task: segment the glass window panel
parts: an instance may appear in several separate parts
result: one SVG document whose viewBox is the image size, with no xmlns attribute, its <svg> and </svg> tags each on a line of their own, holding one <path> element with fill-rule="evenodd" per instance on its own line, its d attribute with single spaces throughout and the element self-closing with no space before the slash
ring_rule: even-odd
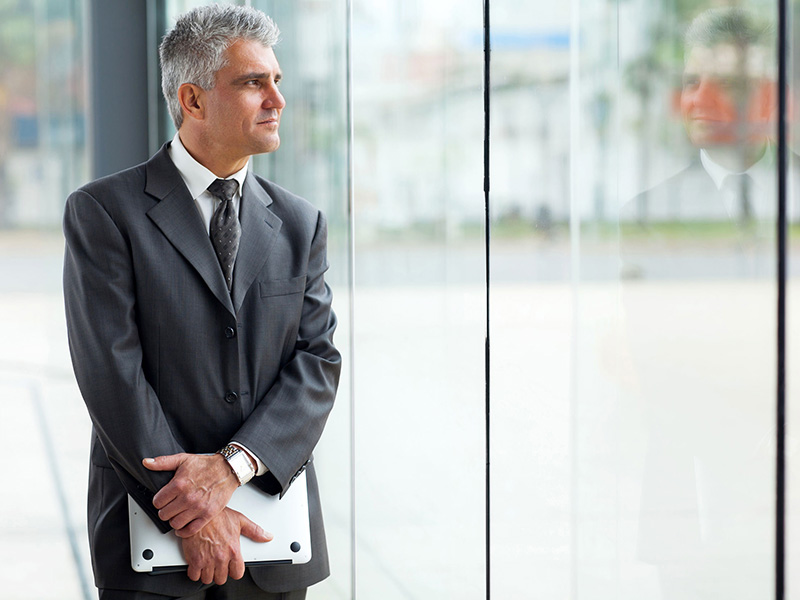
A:
<svg viewBox="0 0 800 600">
<path fill-rule="evenodd" d="M 331 577 L 309 590 L 309 598 L 352 598 L 351 437 L 351 419 L 350 226 L 349 191 L 346 36 L 347 26 L 347 6 L 344 0 L 325 2 L 305 0 L 290 3 L 272 0 L 256 0 L 251 4 L 271 16 L 281 29 L 281 40 L 275 49 L 283 74 L 281 89 L 287 103 L 281 117 L 281 147 L 277 152 L 254 157 L 253 166 L 256 171 L 311 202 L 325 213 L 328 221 L 328 259 L 331 266 L 325 277 L 334 294 L 334 308 L 339 322 L 335 336 L 336 344 L 345 361 L 334 410 L 315 453 L 331 566 Z"/>
<path fill-rule="evenodd" d="M 750 598 L 771 594 L 774 586 L 776 263 L 775 238 L 777 209 L 775 156 L 776 78 L 776 15 L 773 3 L 717 4 L 697 2 L 652 14 L 651 38 L 625 48 L 634 61 L 650 55 L 650 75 L 642 80 L 655 101 L 640 105 L 642 120 L 658 123 L 658 103 L 669 117 L 663 125 L 684 135 L 681 143 L 669 143 L 656 128 L 641 142 L 651 148 L 650 160 L 663 180 L 640 191 L 620 208 L 622 306 L 632 384 L 621 388 L 620 400 L 635 403 L 624 415 L 638 419 L 624 429 L 641 429 L 644 444 L 638 498 L 631 493 L 628 505 L 637 519 L 635 545 L 629 572 L 643 563 L 653 568 L 663 596 Z M 620 26 L 620 40 L 634 40 L 635 28 Z M 637 447 L 614 443 L 623 458 Z M 641 88 L 633 90 L 631 102 L 643 99 Z M 674 171 L 667 164 L 683 163 Z M 618 489 L 609 479 L 608 490 Z"/>
<path fill-rule="evenodd" d="M 570 598 L 571 444 L 570 418 L 572 361 L 576 348 L 571 336 L 576 308 L 570 281 L 571 257 L 570 221 L 572 213 L 570 197 L 570 32 L 572 12 L 569 3 L 551 3 L 545 11 L 540 4 L 517 1 L 492 1 L 491 6 L 492 61 L 491 66 L 491 285 L 490 290 L 492 478 L 491 482 L 492 572 L 492 597 L 523 598 L 527 597 Z"/>
<path fill-rule="evenodd" d="M 522 2 L 493 2 L 494 64 L 492 322 L 494 484 L 512 493 L 493 496 L 493 554 L 498 557 L 516 539 L 516 560 L 493 560 L 493 588 L 500 593 L 529 589 L 596 598 L 767 598 L 773 592 L 774 536 L 776 250 L 774 4 L 754 2 L 734 6 L 700 1 L 663 4 L 577 0 L 570 9 L 552 9 L 545 20 L 526 13 Z M 512 199 L 525 177 L 539 168 L 551 179 L 569 181 L 569 204 L 564 193 L 544 195 L 546 210 L 531 210 L 532 197 Z M 502 282 L 508 246 L 516 251 L 518 282 Z M 505 109 L 505 95 L 541 108 L 529 115 Z M 571 45 L 558 50 L 533 40 L 556 40 L 559 30 Z M 518 439 L 529 438 L 521 477 Z M 509 220 L 524 234 L 509 242 Z M 568 123 L 569 133 L 557 136 L 553 123 Z M 523 582 L 510 576 L 524 568 L 532 575 Z M 537 82 L 528 93 L 523 81 Z M 561 102 L 547 99 L 556 90 Z"/>
<path fill-rule="evenodd" d="M 66 341 L 61 292 L 61 271 L 64 244 L 60 226 L 64 200 L 71 191 L 87 179 L 85 57 L 83 53 L 85 1 L 38 0 L 0 3 L 0 283 L 0 327 L 4 332 L 0 355 L 0 396 L 3 404 L 0 437 L 8 448 L 25 448 L 23 460 L 5 461 L 3 479 L 7 482 L 0 497 L 0 510 L 6 517 L 0 527 L 0 550 L 4 596 L 79 599 L 91 589 L 86 535 L 85 488 L 89 433 L 85 410 L 73 380 Z M 37 558 L 46 547 L 52 558 L 49 578 L 31 577 L 42 568 Z M 12 489 L 24 489 L 24 502 Z"/>
<path fill-rule="evenodd" d="M 353 1 L 353 56 L 355 294 L 354 351 L 356 403 L 356 530 L 357 598 L 484 598 L 484 449 L 483 445 L 485 305 L 482 176 L 482 15 L 475 3 L 452 0 L 432 2 L 388 0 L 379 2 Z"/>
</svg>

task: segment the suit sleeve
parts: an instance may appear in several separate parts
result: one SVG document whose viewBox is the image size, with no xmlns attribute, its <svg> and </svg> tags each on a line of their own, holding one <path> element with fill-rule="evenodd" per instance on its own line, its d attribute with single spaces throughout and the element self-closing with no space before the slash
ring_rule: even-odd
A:
<svg viewBox="0 0 800 600">
<path fill-rule="evenodd" d="M 333 294 L 323 278 L 328 266 L 326 251 L 327 241 L 327 226 L 323 213 L 318 213 L 316 228 L 311 244 L 301 317 L 294 353 L 289 361 L 282 368 L 276 381 L 233 438 L 246 446 L 261 458 L 269 469 L 268 473 L 253 480 L 257 485 L 271 493 L 284 493 L 309 462 L 333 405 L 341 369 L 341 358 L 333 343 L 333 335 L 337 322 L 331 306 Z"/>
<path fill-rule="evenodd" d="M 152 500 L 154 493 L 169 481 L 173 474 L 146 470 L 140 462 L 145 457 L 183 452 L 173 435 L 154 391 L 144 376 L 142 368 L 142 353 L 136 321 L 135 280 L 131 256 L 127 240 L 106 210 L 87 192 L 79 190 L 68 197 L 63 224 L 66 242 L 63 281 L 69 348 L 76 378 L 97 435 L 112 466 L 127 490 L 163 531 L 170 527 L 158 518 Z"/>
</svg>

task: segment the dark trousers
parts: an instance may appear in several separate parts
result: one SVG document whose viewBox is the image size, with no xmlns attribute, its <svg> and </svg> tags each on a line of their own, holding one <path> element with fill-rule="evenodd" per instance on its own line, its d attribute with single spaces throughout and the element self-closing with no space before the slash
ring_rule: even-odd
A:
<svg viewBox="0 0 800 600">
<path fill-rule="evenodd" d="M 244 577 L 240 580 L 229 579 L 223 586 L 212 586 L 190 596 L 179 598 L 146 592 L 126 590 L 99 589 L 99 600 L 306 600 L 306 589 L 280 593 L 272 593 L 261 590 L 246 571 Z"/>
</svg>

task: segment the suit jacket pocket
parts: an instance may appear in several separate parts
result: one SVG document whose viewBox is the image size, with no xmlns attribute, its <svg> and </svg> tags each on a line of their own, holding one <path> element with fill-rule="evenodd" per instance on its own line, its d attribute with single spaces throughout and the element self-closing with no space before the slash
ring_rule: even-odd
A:
<svg viewBox="0 0 800 600">
<path fill-rule="evenodd" d="M 305 290 L 306 280 L 306 275 L 290 278 L 292 279 L 263 281 L 259 281 L 260 297 L 280 296 L 301 293 Z"/>
</svg>

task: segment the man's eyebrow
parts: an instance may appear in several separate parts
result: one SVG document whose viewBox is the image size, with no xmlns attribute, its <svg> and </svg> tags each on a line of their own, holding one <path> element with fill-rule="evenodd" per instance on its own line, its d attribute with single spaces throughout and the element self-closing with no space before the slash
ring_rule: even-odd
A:
<svg viewBox="0 0 800 600">
<path fill-rule="evenodd" d="M 279 80 L 282 79 L 282 74 L 280 71 L 272 75 L 266 72 L 253 72 L 245 74 L 235 78 L 234 82 L 243 82 L 255 79 L 269 79 L 274 77 L 275 80 Z"/>
</svg>

